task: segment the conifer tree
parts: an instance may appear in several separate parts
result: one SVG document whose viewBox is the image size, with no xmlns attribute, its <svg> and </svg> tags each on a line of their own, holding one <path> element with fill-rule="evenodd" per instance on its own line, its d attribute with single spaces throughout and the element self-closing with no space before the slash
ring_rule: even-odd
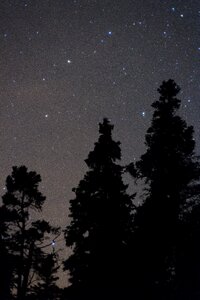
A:
<svg viewBox="0 0 200 300">
<path fill-rule="evenodd" d="M 46 255 L 42 262 L 40 266 L 40 280 L 32 289 L 32 293 L 28 299 L 29 300 L 59 300 L 61 296 L 61 290 L 56 284 L 56 283 L 58 279 L 58 275 L 57 274 L 59 267 L 57 262 L 58 258 L 57 254 L 53 252 L 53 253 Z"/>
<path fill-rule="evenodd" d="M 80 291 L 81 295 L 83 290 L 91 293 L 91 296 L 96 297 L 103 291 L 116 291 L 126 283 L 128 246 L 131 238 L 132 230 L 132 214 L 133 210 L 132 197 L 128 195 L 126 191 L 127 187 L 122 181 L 123 167 L 116 163 L 121 159 L 120 142 L 115 142 L 112 138 L 112 133 L 113 127 L 107 119 L 103 119 L 103 123 L 99 124 L 99 131 L 100 135 L 97 143 L 95 143 L 94 150 L 89 153 L 88 157 L 85 161 L 89 169 L 79 184 L 77 188 L 73 189 L 75 193 L 75 198 L 70 201 L 70 211 L 71 223 L 66 229 L 65 233 L 66 245 L 72 248 L 73 253 L 65 262 L 65 269 L 69 271 L 70 275 L 71 290 Z M 96 295 L 92 295 L 93 290 Z"/>
<path fill-rule="evenodd" d="M 185 300 L 189 299 L 194 300 L 198 300 L 200 297 L 200 238 L 199 240 L 200 232 L 200 184 L 197 182 L 190 186 L 190 194 L 191 196 L 184 207 L 181 217 L 181 221 L 177 248 L 176 267 L 176 277 L 174 299 L 179 300 Z"/>
<path fill-rule="evenodd" d="M 162 299 L 164 294 L 168 300 L 169 295 L 167 294 L 172 287 L 177 273 L 177 251 L 180 233 L 181 215 L 189 196 L 187 189 L 191 183 L 195 181 L 199 175 L 199 165 L 196 161 L 194 155 L 194 150 L 195 142 L 193 136 L 193 127 L 186 124 L 186 123 L 177 113 L 180 106 L 180 101 L 176 97 L 180 89 L 172 79 L 166 82 L 164 81 L 158 90 L 160 94 L 160 98 L 151 105 L 155 110 L 153 116 L 151 125 L 146 134 L 146 144 L 147 148 L 146 152 L 136 164 L 136 171 L 139 178 L 144 178 L 147 185 L 144 202 L 138 209 L 135 218 L 135 253 L 137 260 L 135 267 L 137 271 L 135 278 L 141 288 L 140 291 L 144 291 L 155 298 Z"/>
<path fill-rule="evenodd" d="M 8 236 L 6 233 L 8 229 L 5 222 L 7 218 L 8 214 L 7 210 L 5 208 L 1 207 L 0 208 L 0 267 L 1 265 L 0 272 L 0 299 L 8 300 L 11 299 L 11 290 L 13 282 L 12 281 L 12 274 L 14 270 L 13 267 L 14 256 L 8 253 L 7 242 Z"/>
<path fill-rule="evenodd" d="M 11 281 L 12 285 L 12 294 L 16 294 L 17 300 L 24 300 L 30 291 L 33 281 L 36 282 L 40 279 L 40 270 L 39 266 L 42 264 L 45 257 L 44 246 L 45 237 L 50 234 L 56 234 L 59 229 L 51 226 L 44 220 L 31 219 L 31 212 L 41 212 L 45 198 L 38 190 L 38 186 L 41 180 L 40 176 L 35 172 L 29 172 L 25 166 L 20 167 L 14 167 L 11 175 L 7 177 L 6 184 L 7 191 L 3 197 L 3 204 L 1 208 L 2 211 L 6 212 L 6 217 L 2 225 L 4 228 L 4 242 L 8 255 L 13 258 L 12 261 L 12 277 Z M 7 269 L 3 271 L 6 273 Z"/>
</svg>

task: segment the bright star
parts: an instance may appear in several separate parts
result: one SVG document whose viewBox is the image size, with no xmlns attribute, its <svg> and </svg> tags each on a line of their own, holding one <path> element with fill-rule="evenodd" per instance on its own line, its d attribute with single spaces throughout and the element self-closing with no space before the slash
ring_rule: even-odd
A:
<svg viewBox="0 0 200 300">
<path fill-rule="evenodd" d="M 142 113 L 143 118 L 144 116 L 145 118 L 146 113 L 144 110 Z"/>
</svg>

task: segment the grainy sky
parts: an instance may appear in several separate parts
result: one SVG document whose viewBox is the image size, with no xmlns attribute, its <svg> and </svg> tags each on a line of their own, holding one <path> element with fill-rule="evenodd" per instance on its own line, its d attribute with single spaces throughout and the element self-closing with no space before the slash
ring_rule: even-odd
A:
<svg viewBox="0 0 200 300">
<path fill-rule="evenodd" d="M 10 174 L 12 165 L 25 165 L 31 170 L 37 171 L 43 177 L 40 189 L 47 197 L 43 216 L 55 224 L 63 227 L 67 224 L 68 204 L 73 195 L 71 189 L 76 186 L 86 170 L 84 161 L 98 137 L 98 123 L 107 116 L 115 126 L 114 137 L 122 143 L 123 162 L 130 162 L 139 157 L 144 150 L 144 134 L 149 125 L 152 115 L 151 103 L 158 97 L 156 90 L 163 80 L 174 79 L 182 89 L 179 97 L 182 101 L 181 113 L 188 123 L 194 125 L 196 134 L 197 153 L 200 153 L 199 133 L 200 129 L 200 103 L 199 99 L 200 83 L 200 0 L 192 0 L 69 0 L 0 0 L 0 7 L 0 138 L 0 190 L 4 193 L 5 177 Z M 61 241 L 59 246 L 64 247 Z"/>
</svg>

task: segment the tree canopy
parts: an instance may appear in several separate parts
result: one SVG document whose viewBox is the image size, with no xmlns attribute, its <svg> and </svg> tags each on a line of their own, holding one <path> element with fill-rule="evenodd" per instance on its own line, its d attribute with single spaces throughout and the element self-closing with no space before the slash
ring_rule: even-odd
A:
<svg viewBox="0 0 200 300">
<path fill-rule="evenodd" d="M 7 192 L 2 196 L 3 204 L 0 211 L 3 213 L 3 219 L 1 219 L 1 233 L 2 245 L 7 251 L 6 261 L 11 267 L 11 272 L 9 272 L 10 280 L 10 294 L 15 295 L 16 293 L 17 300 L 24 300 L 32 289 L 33 290 L 35 283 L 41 279 L 41 267 L 47 254 L 44 252 L 45 236 L 52 234 L 57 234 L 59 229 L 51 226 L 49 223 L 44 220 L 31 219 L 31 211 L 37 212 L 41 212 L 45 199 L 41 192 L 39 192 L 38 187 L 41 180 L 40 175 L 32 171 L 29 172 L 25 166 L 13 167 L 12 174 L 7 177 L 6 184 Z M 6 270 L 2 270 L 4 274 L 6 274 Z"/>
<path fill-rule="evenodd" d="M 71 223 L 66 229 L 65 233 L 66 245 L 73 248 L 73 253 L 65 262 L 65 269 L 70 271 L 70 277 L 71 287 L 75 289 L 83 289 L 100 291 L 103 290 L 116 290 L 125 283 L 127 261 L 128 247 L 131 238 L 132 228 L 132 215 L 133 209 L 132 196 L 129 196 L 126 191 L 127 187 L 122 180 L 123 167 L 117 163 L 121 158 L 120 142 L 115 142 L 112 138 L 113 125 L 106 118 L 99 125 L 99 131 L 100 135 L 97 143 L 95 143 L 94 150 L 89 153 L 88 157 L 85 161 L 89 169 L 79 184 L 74 190 L 76 197 L 70 201 L 70 211 Z"/>
<path fill-rule="evenodd" d="M 176 83 L 171 79 L 166 82 L 164 81 L 158 90 L 161 97 L 152 104 L 154 111 L 151 125 L 147 131 L 145 142 L 147 149 L 136 164 L 136 169 L 135 173 L 140 178 L 145 179 L 147 186 L 144 192 L 144 202 L 137 210 L 134 221 L 135 231 L 135 244 L 138 267 L 135 276 L 142 290 L 153 295 L 154 299 L 156 298 L 161 299 L 165 297 L 170 297 L 168 293 L 172 293 L 178 272 L 177 264 L 179 247 L 181 242 L 180 239 L 182 228 L 182 217 L 189 200 L 195 194 L 191 193 L 191 185 L 195 183 L 200 174 L 199 164 L 195 157 L 194 152 L 195 142 L 193 136 L 193 127 L 188 125 L 177 113 L 180 106 L 180 100 L 176 97 L 180 90 Z"/>
</svg>

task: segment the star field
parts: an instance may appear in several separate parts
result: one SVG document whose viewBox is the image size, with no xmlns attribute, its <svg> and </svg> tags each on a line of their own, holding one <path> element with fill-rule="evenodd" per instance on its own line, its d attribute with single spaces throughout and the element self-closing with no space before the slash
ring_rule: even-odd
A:
<svg viewBox="0 0 200 300">
<path fill-rule="evenodd" d="M 196 135 L 197 153 L 200 153 L 199 133 L 200 129 L 199 115 L 200 111 L 199 93 L 200 89 L 200 4 L 198 0 L 176 0 L 172 1 L 150 0 L 56 0 L 1 0 L 0 7 L 0 100 L 1 105 L 0 116 L 1 129 L 0 134 L 0 170 L 1 174 L 0 187 L 3 195 L 6 176 L 11 173 L 11 166 L 24 164 L 31 170 L 37 171 L 42 176 L 41 191 L 48 197 L 43 215 L 55 225 L 66 226 L 69 200 L 73 197 L 71 189 L 76 186 L 86 170 L 84 161 L 98 137 L 98 122 L 107 116 L 115 126 L 113 136 L 122 143 L 123 162 L 130 162 L 141 155 L 144 150 L 144 134 L 149 125 L 152 115 L 151 103 L 159 96 L 156 90 L 163 80 L 173 78 L 182 89 L 179 97 L 182 101 L 181 113 L 188 123 L 194 125 Z"/>
</svg>

